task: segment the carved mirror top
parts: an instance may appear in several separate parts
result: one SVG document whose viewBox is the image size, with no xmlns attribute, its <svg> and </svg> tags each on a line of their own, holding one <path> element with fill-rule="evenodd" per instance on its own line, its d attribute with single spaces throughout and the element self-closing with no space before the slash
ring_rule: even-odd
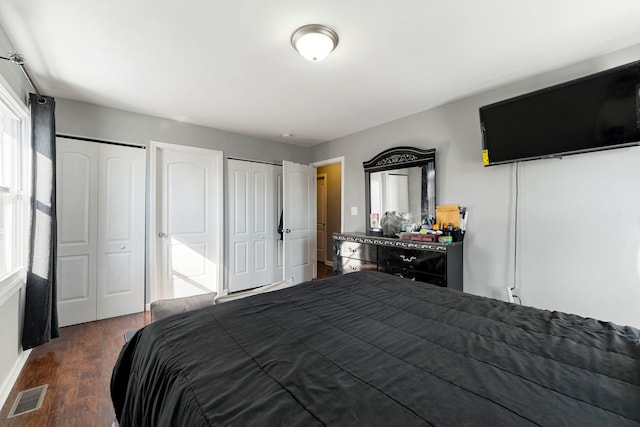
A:
<svg viewBox="0 0 640 427">
<path fill-rule="evenodd" d="M 386 150 L 378 154 L 368 161 L 363 162 L 364 170 L 370 172 L 423 165 L 429 161 L 435 161 L 435 149 L 429 149 L 425 150 L 412 147 L 397 147 Z"/>
</svg>

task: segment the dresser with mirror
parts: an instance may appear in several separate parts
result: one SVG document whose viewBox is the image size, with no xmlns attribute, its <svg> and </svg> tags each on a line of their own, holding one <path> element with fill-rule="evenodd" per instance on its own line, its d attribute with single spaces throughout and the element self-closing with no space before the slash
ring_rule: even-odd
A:
<svg viewBox="0 0 640 427">
<path fill-rule="evenodd" d="M 425 150 L 412 147 L 396 147 L 384 151 L 363 163 L 365 173 L 366 233 L 333 233 L 333 262 L 335 275 L 368 269 L 380 271 L 453 289 L 463 290 L 463 242 L 441 243 L 416 241 L 400 237 L 408 234 L 395 233 L 395 228 L 387 226 L 389 217 L 402 223 L 402 229 L 425 227 L 435 219 L 436 193 L 436 149 Z"/>
</svg>

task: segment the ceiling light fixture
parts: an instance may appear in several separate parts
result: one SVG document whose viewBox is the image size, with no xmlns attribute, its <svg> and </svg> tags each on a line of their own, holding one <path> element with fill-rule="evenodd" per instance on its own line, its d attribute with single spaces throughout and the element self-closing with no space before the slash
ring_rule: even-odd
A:
<svg viewBox="0 0 640 427">
<path fill-rule="evenodd" d="M 294 31 L 291 37 L 291 45 L 306 59 L 312 61 L 319 61 L 323 59 L 337 47 L 339 39 L 336 32 L 330 28 L 323 25 L 315 24 L 309 24 L 301 27 Z"/>
</svg>

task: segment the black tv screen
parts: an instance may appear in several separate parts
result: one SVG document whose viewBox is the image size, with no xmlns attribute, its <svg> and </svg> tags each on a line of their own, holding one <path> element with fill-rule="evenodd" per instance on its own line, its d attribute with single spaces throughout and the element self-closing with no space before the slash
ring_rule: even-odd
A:
<svg viewBox="0 0 640 427">
<path fill-rule="evenodd" d="M 640 144 L 640 61 L 626 65 L 489 105 L 480 108 L 480 118 L 483 137 L 483 162 L 485 166 L 594 151 Z"/>
</svg>

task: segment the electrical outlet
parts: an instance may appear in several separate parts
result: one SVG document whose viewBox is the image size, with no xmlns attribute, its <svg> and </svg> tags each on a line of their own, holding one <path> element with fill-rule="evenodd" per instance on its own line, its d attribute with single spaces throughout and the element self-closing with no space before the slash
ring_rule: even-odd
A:
<svg viewBox="0 0 640 427">
<path fill-rule="evenodd" d="M 351 215 L 354 216 L 358 215 L 358 210 L 357 206 L 353 206 L 352 208 L 351 206 Z"/>
<path fill-rule="evenodd" d="M 514 303 L 514 299 L 511 287 L 508 287 L 506 288 L 507 292 L 508 300 L 510 303 Z"/>
</svg>

